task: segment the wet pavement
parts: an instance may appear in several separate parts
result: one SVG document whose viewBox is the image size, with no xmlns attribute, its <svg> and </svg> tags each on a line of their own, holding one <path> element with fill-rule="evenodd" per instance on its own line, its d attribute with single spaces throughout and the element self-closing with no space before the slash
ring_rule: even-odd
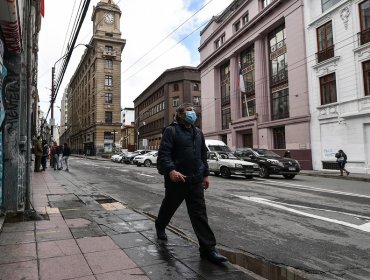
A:
<svg viewBox="0 0 370 280">
<path fill-rule="evenodd" d="M 77 279 L 81 280 L 126 279 L 130 280 L 159 279 L 211 279 L 216 280 L 241 279 L 263 279 L 230 263 L 215 265 L 205 260 L 200 259 L 197 245 L 193 242 L 174 232 L 168 231 L 168 242 L 156 239 L 153 219 L 131 209 L 127 206 L 106 196 L 93 187 L 68 185 L 55 178 L 55 170 L 48 169 L 44 172 L 32 173 L 32 203 L 35 211 L 27 211 L 26 214 L 0 217 L 0 266 L 0 280 L 25 279 Z"/>
</svg>

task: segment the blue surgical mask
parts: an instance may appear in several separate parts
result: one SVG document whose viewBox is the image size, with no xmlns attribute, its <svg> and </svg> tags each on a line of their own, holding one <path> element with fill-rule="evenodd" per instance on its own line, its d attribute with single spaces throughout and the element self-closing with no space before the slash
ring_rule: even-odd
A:
<svg viewBox="0 0 370 280">
<path fill-rule="evenodd" d="M 196 113 L 193 111 L 186 111 L 185 116 L 185 121 L 188 122 L 188 123 L 193 125 L 195 122 L 197 118 Z"/>
</svg>

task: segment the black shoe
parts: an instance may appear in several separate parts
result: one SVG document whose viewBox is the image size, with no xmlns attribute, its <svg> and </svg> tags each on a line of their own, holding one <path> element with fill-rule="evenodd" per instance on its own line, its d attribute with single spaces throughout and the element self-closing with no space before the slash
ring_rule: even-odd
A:
<svg viewBox="0 0 370 280">
<path fill-rule="evenodd" d="M 164 229 L 160 229 L 156 227 L 158 226 L 155 227 L 156 229 L 157 238 L 161 240 L 168 240 L 167 235 L 168 234 L 166 234 Z"/>
<path fill-rule="evenodd" d="M 208 252 L 204 252 L 200 253 L 200 257 L 203 259 L 205 259 L 213 263 L 218 264 L 228 261 L 228 259 L 220 254 L 216 251 L 210 251 Z"/>
</svg>

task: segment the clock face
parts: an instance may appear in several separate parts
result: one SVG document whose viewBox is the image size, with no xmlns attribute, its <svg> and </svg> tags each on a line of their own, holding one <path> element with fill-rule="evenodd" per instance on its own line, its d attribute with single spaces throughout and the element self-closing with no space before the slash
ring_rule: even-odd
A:
<svg viewBox="0 0 370 280">
<path fill-rule="evenodd" d="M 104 15 L 104 19 L 106 23 L 113 23 L 114 19 L 113 15 L 109 13 L 108 13 Z"/>
</svg>

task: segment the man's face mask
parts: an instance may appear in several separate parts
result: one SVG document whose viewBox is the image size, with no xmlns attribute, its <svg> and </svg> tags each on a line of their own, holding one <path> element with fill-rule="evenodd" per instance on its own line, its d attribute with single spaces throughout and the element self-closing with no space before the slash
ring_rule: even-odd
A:
<svg viewBox="0 0 370 280">
<path fill-rule="evenodd" d="M 188 122 L 188 123 L 193 125 L 195 122 L 197 118 L 196 114 L 193 110 L 191 111 L 186 111 L 185 114 L 185 121 Z"/>
</svg>

